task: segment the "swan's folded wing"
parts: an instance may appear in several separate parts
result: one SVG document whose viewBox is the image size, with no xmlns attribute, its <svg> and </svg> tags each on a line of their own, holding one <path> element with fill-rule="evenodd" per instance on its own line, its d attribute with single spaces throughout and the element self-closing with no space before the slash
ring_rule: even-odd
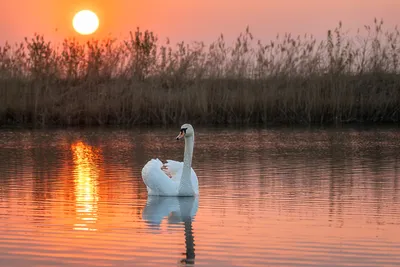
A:
<svg viewBox="0 0 400 267">
<path fill-rule="evenodd" d="M 164 165 L 165 167 L 172 176 L 176 176 L 177 173 L 180 173 L 183 167 L 183 162 L 181 162 L 173 160 L 165 160 L 167 161 Z"/>
<path fill-rule="evenodd" d="M 160 160 L 156 159 L 152 159 L 142 168 L 142 178 L 147 187 L 149 194 L 162 195 L 167 195 L 172 193 L 177 190 L 177 184 L 170 179 L 163 171 L 161 168 L 163 164 Z M 151 188 L 151 193 L 150 191 Z"/>
<path fill-rule="evenodd" d="M 181 178 L 183 167 L 183 162 L 181 162 L 173 160 L 165 160 L 168 162 L 163 165 L 163 168 L 165 168 L 165 173 L 166 171 L 167 175 L 171 175 L 172 180 L 177 181 L 179 181 Z M 191 168 L 191 172 L 192 184 L 194 187 L 194 188 L 198 188 L 198 179 L 196 174 L 193 168 Z M 196 191 L 196 195 L 198 192 L 199 191 Z"/>
</svg>

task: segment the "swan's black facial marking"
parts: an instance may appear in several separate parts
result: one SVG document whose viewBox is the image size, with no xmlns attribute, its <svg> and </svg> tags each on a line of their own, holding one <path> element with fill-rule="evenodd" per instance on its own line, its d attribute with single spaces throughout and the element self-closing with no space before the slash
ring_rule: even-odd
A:
<svg viewBox="0 0 400 267">
<path fill-rule="evenodd" d="M 178 140 L 184 137 L 186 133 L 187 128 L 181 128 L 180 130 L 180 134 L 175 138 Z"/>
</svg>

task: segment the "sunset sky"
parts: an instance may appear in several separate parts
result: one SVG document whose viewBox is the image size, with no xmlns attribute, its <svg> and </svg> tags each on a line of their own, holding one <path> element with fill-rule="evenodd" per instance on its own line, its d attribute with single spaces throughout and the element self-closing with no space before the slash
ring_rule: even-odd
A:
<svg viewBox="0 0 400 267">
<path fill-rule="evenodd" d="M 114 37 L 121 38 L 127 37 L 130 30 L 135 30 L 137 26 L 154 31 L 162 41 L 168 36 L 173 43 L 181 41 L 202 41 L 209 42 L 215 40 L 221 32 L 230 40 L 234 38 L 249 25 L 252 32 L 257 39 L 268 40 L 278 33 L 290 32 L 296 34 L 311 33 L 319 37 L 325 36 L 327 29 L 333 29 L 341 19 L 345 29 L 354 31 L 366 24 L 372 24 L 374 17 L 383 18 L 387 27 L 391 28 L 400 23 L 398 12 L 400 8 L 400 0 L 340 0 L 332 1 L 310 0 L 295 1 L 291 0 L 249 0 L 243 1 L 235 0 L 204 0 L 200 1 L 188 0 L 149 0 L 143 1 L 121 0 L 110 1 L 106 0 L 14 0 L 12 1 L 3 1 L 0 13 L 0 39 L 2 44 L 6 41 L 13 42 L 22 40 L 26 36 L 31 36 L 35 32 L 44 34 L 48 40 L 60 40 L 66 37 L 79 36 L 73 30 L 71 22 L 74 14 L 82 9 L 90 9 L 98 14 L 100 21 L 100 29 L 91 37 L 103 37 L 110 34 Z"/>
</svg>

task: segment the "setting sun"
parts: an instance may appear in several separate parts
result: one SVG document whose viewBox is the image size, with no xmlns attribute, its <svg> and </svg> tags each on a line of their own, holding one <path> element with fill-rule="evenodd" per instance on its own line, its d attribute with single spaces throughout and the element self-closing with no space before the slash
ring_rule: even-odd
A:
<svg viewBox="0 0 400 267">
<path fill-rule="evenodd" d="M 99 25 L 99 20 L 96 14 L 93 12 L 89 10 L 83 10 L 81 11 L 80 11 L 74 16 L 73 21 L 73 26 L 76 32 L 83 35 L 88 35 L 94 33 L 97 29 Z"/>
</svg>

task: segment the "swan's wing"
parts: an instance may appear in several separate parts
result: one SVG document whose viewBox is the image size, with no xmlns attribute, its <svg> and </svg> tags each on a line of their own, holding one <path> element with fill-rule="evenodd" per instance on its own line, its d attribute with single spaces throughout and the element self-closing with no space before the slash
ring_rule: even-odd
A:
<svg viewBox="0 0 400 267">
<path fill-rule="evenodd" d="M 180 181 L 182 173 L 183 167 L 183 162 L 181 162 L 173 160 L 166 160 L 167 162 L 163 164 L 163 168 L 167 171 L 167 173 L 171 175 L 172 180 L 176 181 Z M 191 168 L 191 176 L 193 188 L 195 189 L 195 193 L 198 194 L 198 179 L 196 174 L 193 168 Z"/>
<path fill-rule="evenodd" d="M 150 195 L 172 195 L 176 194 L 178 186 L 178 183 L 177 183 L 167 176 L 165 172 L 161 169 L 163 165 L 159 159 L 152 159 L 142 168 L 142 178 L 147 187 L 148 193 Z"/>
<path fill-rule="evenodd" d="M 166 172 L 167 174 L 173 181 L 178 182 L 180 181 L 182 174 L 183 166 L 183 162 L 181 162 L 173 160 L 168 160 L 166 161 L 168 162 L 164 163 L 163 168 Z"/>
<path fill-rule="evenodd" d="M 172 176 L 176 176 L 177 173 L 181 172 L 181 171 L 183 167 L 183 162 L 181 162 L 173 160 L 165 160 L 168 161 L 164 164 L 164 168 L 168 170 L 168 171 Z"/>
</svg>

